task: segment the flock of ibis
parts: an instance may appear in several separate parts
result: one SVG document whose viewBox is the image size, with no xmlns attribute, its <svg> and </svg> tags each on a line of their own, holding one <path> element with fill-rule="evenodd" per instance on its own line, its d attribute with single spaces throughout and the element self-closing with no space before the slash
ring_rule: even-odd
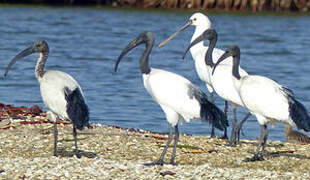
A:
<svg viewBox="0 0 310 180">
<path fill-rule="evenodd" d="M 228 108 L 228 103 L 232 105 L 234 115 L 231 134 L 227 145 L 232 146 L 236 145 L 242 125 L 250 115 L 254 115 L 261 127 L 261 138 L 253 157 L 245 159 L 249 161 L 264 160 L 263 156 L 268 134 L 267 123 L 282 122 L 289 126 L 308 131 L 310 130 L 310 119 L 307 111 L 303 105 L 295 99 L 293 92 L 287 88 L 264 76 L 248 74 L 240 65 L 241 54 L 238 45 L 232 45 L 225 51 L 216 48 L 218 34 L 211 26 L 211 22 L 207 16 L 201 13 L 195 13 L 190 18 L 187 23 L 159 45 L 160 48 L 190 26 L 194 26 L 195 30 L 188 47 L 184 52 L 183 59 L 190 50 L 198 76 L 205 83 L 210 95 L 210 101 L 205 93 L 183 76 L 165 70 L 149 67 L 149 59 L 155 40 L 151 31 L 142 32 L 125 47 L 117 59 L 114 70 L 117 71 L 120 62 L 128 52 L 140 45 L 145 44 L 145 48 L 139 61 L 139 67 L 142 75 L 144 87 L 154 100 L 164 111 L 169 127 L 169 133 L 168 140 L 159 159 L 153 162 L 148 163 L 144 165 L 165 165 L 164 158 L 173 139 L 173 150 L 169 164 L 176 164 L 175 160 L 177 145 L 179 138 L 178 124 L 182 121 L 201 120 L 209 122 L 212 126 L 211 137 L 214 137 L 214 127 L 224 132 L 223 138 L 227 138 L 227 132 L 228 122 L 227 118 Z M 54 122 L 54 156 L 57 156 L 57 137 L 58 133 L 56 121 L 57 118 L 71 121 L 73 125 L 73 135 L 75 142 L 75 153 L 77 157 L 81 157 L 77 144 L 77 129 L 82 130 L 89 125 L 89 112 L 81 87 L 74 78 L 65 72 L 55 70 L 45 71 L 45 65 L 49 52 L 47 41 L 39 40 L 15 56 L 7 67 L 4 76 L 6 76 L 12 65 L 24 57 L 34 53 L 40 53 L 35 70 L 35 75 L 40 85 L 41 95 L 44 103 L 48 109 L 49 118 Z M 224 111 L 220 110 L 214 103 L 214 92 L 225 101 Z M 249 112 L 237 125 L 237 107 L 244 107 Z M 208 43 L 208 46 L 203 45 Z"/>
</svg>

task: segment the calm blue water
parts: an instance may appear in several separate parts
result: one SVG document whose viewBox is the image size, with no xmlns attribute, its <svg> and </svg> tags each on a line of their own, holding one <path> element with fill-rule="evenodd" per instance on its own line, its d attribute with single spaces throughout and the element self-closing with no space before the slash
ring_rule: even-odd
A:
<svg viewBox="0 0 310 180">
<path fill-rule="evenodd" d="M 160 132 L 168 132 L 168 126 L 163 112 L 147 93 L 143 86 L 142 79 L 138 66 L 138 60 L 143 50 L 144 46 L 138 48 L 127 55 L 120 65 L 118 73 L 113 72 L 114 63 L 123 48 L 141 32 L 147 30 L 153 31 L 157 44 L 163 40 L 185 23 L 191 14 L 187 13 L 163 12 L 129 11 L 85 8 L 46 8 L 6 7 L 0 9 L 0 74 L 4 72 L 5 67 L 16 54 L 38 39 L 44 39 L 48 41 L 50 48 L 50 53 L 46 69 L 55 69 L 67 72 L 77 79 L 83 88 L 90 109 L 92 122 L 108 125 L 116 125 L 124 127 L 131 127 Z M 288 17 L 268 15 L 237 16 L 233 15 L 219 15 L 209 14 L 210 18 L 219 34 L 218 47 L 224 48 L 232 44 L 238 44 L 241 49 L 241 64 L 249 73 L 263 75 L 273 79 L 293 90 L 300 101 L 310 110 L 310 97 L 308 96 L 310 88 L 309 76 L 310 64 L 310 20 L 309 16 Z M 31 106 L 35 104 L 45 108 L 40 97 L 39 85 L 34 75 L 34 68 L 38 55 L 36 54 L 23 59 L 13 66 L 6 79 L 0 79 L 0 101 L 18 106 Z M 188 44 L 194 29 L 193 26 L 181 34 L 162 49 L 154 48 L 150 58 L 151 66 L 175 72 L 184 76 L 200 87 L 206 92 L 206 88 L 196 74 L 191 56 L 187 55 L 186 61 L 181 60 L 182 54 Z M 200 121 L 191 123 L 183 123 L 180 132 L 189 134 L 210 135 L 210 126 Z M 251 117 L 244 127 L 245 138 L 252 139 L 259 137 L 260 131 L 259 126 L 255 118 Z M 283 125 L 279 124 L 270 129 L 269 139 L 284 141 Z M 220 98 L 216 97 L 216 104 L 222 109 L 224 103 Z M 246 111 L 240 108 L 239 117 L 245 116 Z M 217 132 L 218 136 L 223 133 Z"/>
</svg>

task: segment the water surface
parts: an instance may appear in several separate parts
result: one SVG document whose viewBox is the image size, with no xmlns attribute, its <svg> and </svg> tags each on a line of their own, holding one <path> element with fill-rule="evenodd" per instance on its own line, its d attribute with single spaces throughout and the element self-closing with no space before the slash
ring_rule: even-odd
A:
<svg viewBox="0 0 310 180">
<path fill-rule="evenodd" d="M 168 126 L 164 114 L 160 108 L 151 98 L 143 87 L 142 77 L 138 68 L 138 60 L 143 51 L 144 45 L 129 53 L 121 63 L 117 73 L 113 72 L 114 64 L 122 49 L 141 32 L 147 30 L 153 31 L 157 44 L 166 38 L 185 23 L 191 15 L 190 13 L 131 11 L 89 8 L 53 8 L 43 7 L 39 8 L 25 7 L 5 7 L 0 9 L 0 60 L 0 69 L 4 74 L 4 69 L 12 58 L 19 52 L 38 39 L 45 39 L 50 45 L 50 55 L 47 62 L 46 68 L 64 71 L 70 74 L 79 82 L 83 89 L 90 109 L 91 122 L 103 124 L 137 128 L 159 132 L 168 132 Z M 310 84 L 308 80 L 310 65 L 309 57 L 310 37 L 310 22 L 308 16 L 297 16 L 291 17 L 268 15 L 239 16 L 226 14 L 209 14 L 211 20 L 219 35 L 217 47 L 224 49 L 231 44 L 238 44 L 241 49 L 241 66 L 251 74 L 257 74 L 266 76 L 293 90 L 298 99 L 310 110 L 310 99 L 308 95 Z M 38 55 L 36 54 L 27 57 L 15 64 L 9 73 L 7 79 L 0 79 L 0 101 L 17 106 L 31 106 L 35 104 L 45 108 L 40 95 L 39 85 L 34 75 L 34 69 Z M 187 46 L 195 27 L 191 27 L 161 49 L 155 47 L 150 57 L 150 66 L 171 71 L 182 75 L 207 92 L 204 84 L 198 79 L 191 56 L 187 55 L 185 60 L 181 59 L 183 52 Z M 180 129 L 181 133 L 204 135 L 210 135 L 210 126 L 203 122 L 198 121 L 190 123 L 183 123 Z M 244 134 L 243 138 L 253 139 L 259 137 L 260 132 L 259 125 L 253 116 L 245 124 L 243 130 Z M 283 125 L 279 124 L 270 129 L 269 139 L 284 141 Z M 224 104 L 220 98 L 216 96 L 216 104 L 222 109 Z M 238 116 L 242 117 L 246 114 L 245 110 L 240 108 Z M 229 120 L 233 119 L 230 111 Z M 217 135 L 223 134 L 217 130 Z"/>
</svg>

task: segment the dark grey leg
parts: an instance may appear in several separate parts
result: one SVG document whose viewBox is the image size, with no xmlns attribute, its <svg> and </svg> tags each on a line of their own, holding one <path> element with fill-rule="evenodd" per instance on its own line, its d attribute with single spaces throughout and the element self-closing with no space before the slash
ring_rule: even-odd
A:
<svg viewBox="0 0 310 180">
<path fill-rule="evenodd" d="M 56 119 L 55 118 L 54 125 L 54 156 L 58 156 L 57 144 L 58 140 L 58 132 Z"/>
<path fill-rule="evenodd" d="M 80 156 L 79 151 L 77 145 L 77 134 L 75 125 L 73 125 L 73 135 L 75 143 L 75 153 L 77 157 L 77 158 L 81 158 L 81 154 Z"/>
<path fill-rule="evenodd" d="M 247 162 L 260 161 L 264 160 L 263 155 L 266 144 L 267 136 L 268 138 L 268 133 L 267 126 L 265 125 L 261 125 L 261 136 L 259 144 L 258 142 L 257 150 L 255 152 L 253 157 L 251 158 L 247 158 L 245 161 Z M 262 148 L 262 151 L 260 151 L 260 148 Z"/>
<path fill-rule="evenodd" d="M 237 139 L 239 142 L 240 138 L 240 134 L 242 127 L 243 123 L 251 116 L 251 113 L 248 113 L 239 123 L 237 126 L 235 131 L 236 131 Z"/>
<path fill-rule="evenodd" d="M 233 119 L 232 126 L 231 135 L 229 143 L 230 146 L 236 146 L 236 130 L 237 114 L 237 107 L 235 106 L 234 105 L 233 110 L 234 117 Z"/>
<path fill-rule="evenodd" d="M 224 113 L 227 119 L 228 119 L 228 103 L 229 102 L 225 101 Z M 224 131 L 224 133 L 222 137 L 219 138 L 223 139 L 228 139 L 227 133 L 227 129 L 225 126 Z"/>
<path fill-rule="evenodd" d="M 175 165 L 177 164 L 173 161 L 175 161 L 176 151 L 177 145 L 179 138 L 178 123 L 175 127 L 175 134 L 174 143 L 174 147 L 171 158 L 170 163 L 170 164 Z"/>
<path fill-rule="evenodd" d="M 155 165 L 163 165 L 164 163 L 164 157 L 170 144 L 171 144 L 173 131 L 172 128 L 173 128 L 171 124 L 169 124 L 169 133 L 168 140 L 160 157 L 159 160 L 151 163 L 145 163 L 144 165 L 148 166 Z"/>
<path fill-rule="evenodd" d="M 215 128 L 213 122 L 211 125 L 211 136 L 209 137 L 214 138 L 215 136 Z M 210 99 L 211 103 L 215 104 L 214 103 L 214 96 L 213 92 L 211 93 L 210 91 Z"/>
<path fill-rule="evenodd" d="M 261 147 L 262 145 L 261 156 L 260 158 L 263 160 L 264 160 L 263 157 L 264 151 L 266 146 L 266 142 L 268 137 L 268 130 L 266 125 L 263 125 L 261 131 L 262 135 L 261 140 L 262 138 L 262 143 Z"/>
</svg>

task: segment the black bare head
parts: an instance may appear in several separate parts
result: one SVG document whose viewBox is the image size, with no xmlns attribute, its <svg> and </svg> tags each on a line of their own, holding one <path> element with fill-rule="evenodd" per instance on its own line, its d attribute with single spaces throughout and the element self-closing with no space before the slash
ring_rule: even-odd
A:
<svg viewBox="0 0 310 180">
<path fill-rule="evenodd" d="M 238 76 L 237 78 L 239 79 L 240 77 L 238 69 L 239 65 L 240 57 L 240 49 L 237 45 L 233 45 L 229 47 L 225 52 L 218 60 L 213 69 L 212 74 L 214 74 L 215 70 L 219 63 L 220 63 L 224 60 L 231 56 L 232 56 L 233 62 L 233 71 L 236 73 L 238 73 L 238 75 L 236 74 L 233 75 Z"/>
<path fill-rule="evenodd" d="M 37 42 L 33 43 L 32 47 L 34 51 L 34 52 L 41 53 L 49 53 L 49 47 L 46 41 L 44 40 L 38 40 Z"/>
<path fill-rule="evenodd" d="M 234 45 L 230 46 L 226 52 L 227 52 L 231 55 L 229 56 L 232 56 L 234 59 L 235 57 L 240 58 L 240 49 L 237 45 Z"/>
<path fill-rule="evenodd" d="M 184 59 L 187 53 L 190 49 L 192 47 L 200 42 L 205 40 L 209 40 L 211 42 L 209 43 L 214 42 L 216 43 L 217 39 L 217 33 L 214 28 L 210 28 L 205 31 L 199 36 L 194 40 L 192 41 L 185 51 L 182 58 Z"/>
<path fill-rule="evenodd" d="M 140 33 L 138 37 L 134 40 L 129 43 L 123 50 L 117 60 L 115 66 L 114 70 L 116 73 L 118 66 L 118 65 L 123 57 L 124 56 L 131 50 L 141 44 L 145 43 L 146 45 L 146 49 L 143 54 L 141 58 L 139 63 L 141 72 L 144 73 L 148 74 L 150 71 L 150 69 L 148 63 L 148 57 L 154 44 L 154 37 L 152 33 L 153 32 L 147 31 Z"/>
<path fill-rule="evenodd" d="M 8 65 L 5 72 L 4 76 L 6 76 L 12 65 L 16 63 L 19 60 L 26 56 L 30 55 L 34 53 L 41 53 L 45 55 L 47 55 L 49 52 L 49 48 L 47 42 L 43 40 L 38 40 L 29 47 L 24 50 L 15 56 Z"/>
</svg>

